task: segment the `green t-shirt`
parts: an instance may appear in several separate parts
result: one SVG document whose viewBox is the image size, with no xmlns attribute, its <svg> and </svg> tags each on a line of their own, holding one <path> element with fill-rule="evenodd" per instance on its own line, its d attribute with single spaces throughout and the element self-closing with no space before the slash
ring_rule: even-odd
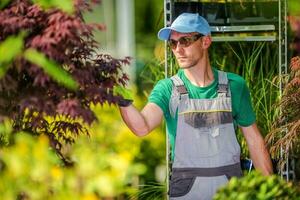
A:
<svg viewBox="0 0 300 200">
<path fill-rule="evenodd" d="M 232 101 L 232 112 L 235 125 L 243 126 L 244 127 L 252 125 L 255 121 L 255 114 L 251 104 L 250 93 L 245 81 L 242 77 L 236 74 L 226 72 L 229 81 L 231 93 Z M 172 81 L 169 77 L 158 82 L 153 89 L 149 97 L 148 102 L 154 103 L 160 107 L 163 111 L 166 122 L 171 147 L 174 147 L 177 125 L 177 114 L 174 119 L 170 114 L 169 107 L 170 98 L 173 87 Z M 209 85 L 204 87 L 200 87 L 192 84 L 185 75 L 184 71 L 181 68 L 178 72 L 178 75 L 184 83 L 187 89 L 189 94 L 189 98 L 194 99 L 211 99 L 217 97 L 217 86 L 218 74 L 217 70 L 213 68 L 214 77 L 214 81 Z M 172 148 L 172 155 L 174 155 L 174 148 Z"/>
</svg>

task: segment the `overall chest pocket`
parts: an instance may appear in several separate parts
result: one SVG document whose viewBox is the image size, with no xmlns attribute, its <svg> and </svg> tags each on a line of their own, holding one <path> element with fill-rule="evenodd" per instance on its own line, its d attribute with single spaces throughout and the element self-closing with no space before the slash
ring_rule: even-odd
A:
<svg viewBox="0 0 300 200">
<path fill-rule="evenodd" d="M 237 145 L 236 142 L 235 131 L 232 124 L 232 116 L 230 112 L 190 112 L 184 113 L 181 117 L 181 123 L 184 124 L 181 131 L 185 133 L 184 135 L 190 139 L 184 138 L 182 140 L 189 140 L 190 147 L 187 143 L 185 148 L 192 153 L 191 157 L 211 157 L 220 154 L 220 152 L 229 150 L 230 152 L 232 148 L 236 149 Z"/>
<path fill-rule="evenodd" d="M 231 123 L 233 121 L 231 112 L 225 112 L 218 111 L 214 112 L 189 112 L 184 114 L 184 122 L 188 124 L 194 128 L 198 128 L 207 127 L 217 126 L 221 124 Z"/>
</svg>

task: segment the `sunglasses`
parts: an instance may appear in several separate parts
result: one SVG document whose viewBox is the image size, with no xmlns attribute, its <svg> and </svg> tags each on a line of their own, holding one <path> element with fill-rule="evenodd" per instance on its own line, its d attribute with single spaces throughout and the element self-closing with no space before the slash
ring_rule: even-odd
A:
<svg viewBox="0 0 300 200">
<path fill-rule="evenodd" d="M 168 43 L 171 48 L 172 49 L 176 49 L 178 44 L 178 42 L 181 47 L 187 47 L 189 46 L 203 36 L 202 34 L 196 34 L 198 35 L 188 36 L 182 37 L 177 40 L 170 39 L 169 38 Z"/>
</svg>

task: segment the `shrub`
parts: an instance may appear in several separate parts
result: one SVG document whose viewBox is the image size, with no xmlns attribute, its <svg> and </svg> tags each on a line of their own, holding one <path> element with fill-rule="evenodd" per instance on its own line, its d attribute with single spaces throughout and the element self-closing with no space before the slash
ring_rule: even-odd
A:
<svg viewBox="0 0 300 200">
<path fill-rule="evenodd" d="M 279 110 L 272 128 L 266 139 L 270 147 L 270 151 L 273 157 L 279 159 L 279 166 L 276 167 L 280 168 L 283 167 L 285 163 L 287 157 L 292 156 L 296 156 L 299 160 L 300 144 L 300 93 L 299 87 L 300 85 L 300 56 L 291 59 L 291 72 L 286 78 L 283 82 L 284 87 L 283 90 L 282 97 L 278 103 L 274 105 Z M 282 151 L 284 152 L 282 157 L 281 155 Z"/>
<path fill-rule="evenodd" d="M 269 176 L 264 176 L 260 173 L 256 171 L 253 171 L 246 176 L 240 179 L 235 177 L 230 180 L 227 185 L 219 189 L 217 193 L 214 197 L 214 200 L 255 200 L 274 200 L 272 199 L 281 200 L 300 200 L 300 193 L 299 189 L 295 187 L 292 183 L 288 182 L 288 183 L 279 177 L 275 175 Z"/>
</svg>

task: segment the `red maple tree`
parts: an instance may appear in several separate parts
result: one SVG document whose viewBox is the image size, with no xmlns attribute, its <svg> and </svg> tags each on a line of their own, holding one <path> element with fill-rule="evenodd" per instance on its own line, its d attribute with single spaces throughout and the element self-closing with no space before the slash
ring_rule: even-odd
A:
<svg viewBox="0 0 300 200">
<path fill-rule="evenodd" d="M 91 124 L 96 118 L 90 108 L 90 104 L 117 103 L 122 97 L 113 95 L 113 87 L 116 85 L 125 85 L 128 80 L 127 75 L 122 72 L 122 66 L 129 64 L 129 58 L 119 59 L 115 59 L 109 55 L 97 54 L 96 49 L 100 46 L 93 36 L 93 30 L 98 29 L 103 30 L 103 25 L 99 24 L 89 24 L 85 23 L 82 16 L 82 12 L 91 9 L 91 5 L 84 0 L 80 0 L 74 1 L 75 12 L 72 15 L 65 13 L 58 9 L 51 9 L 45 10 L 28 0 L 13 0 L 0 11 L 0 42 L 8 38 L 9 36 L 16 35 L 25 30 L 27 35 L 24 38 L 24 49 L 33 48 L 45 54 L 47 58 L 55 61 L 77 81 L 78 85 L 78 90 L 71 90 L 59 84 L 54 80 L 40 67 L 32 63 L 20 56 L 14 59 L 6 73 L 0 80 L 0 119 L 7 117 L 13 120 L 13 128 L 15 132 L 20 131 L 24 131 L 36 134 L 45 134 L 49 136 L 52 145 L 59 153 L 63 142 L 72 143 L 76 135 L 81 134 L 88 134 L 88 130 L 81 124 L 71 119 L 81 118 L 86 124 Z M 64 118 L 55 118 L 56 120 L 50 122 L 46 120 L 46 116 L 62 116 L 63 114 Z M 69 130 L 73 136 L 66 134 Z"/>
</svg>

